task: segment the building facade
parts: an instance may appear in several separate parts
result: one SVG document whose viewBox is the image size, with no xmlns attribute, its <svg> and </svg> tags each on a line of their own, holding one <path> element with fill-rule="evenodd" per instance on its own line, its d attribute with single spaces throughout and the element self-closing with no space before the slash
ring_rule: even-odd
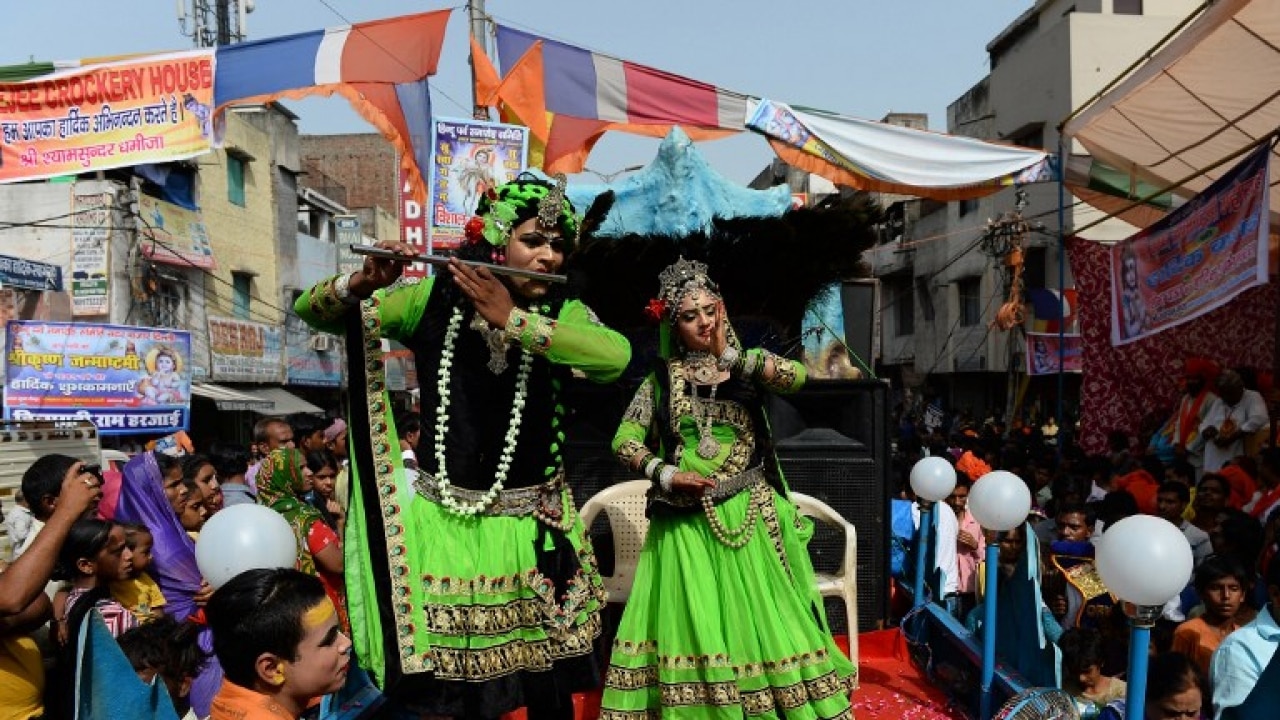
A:
<svg viewBox="0 0 1280 720">
<path fill-rule="evenodd" d="M 886 199 L 888 220 L 884 243 L 867 255 L 881 284 L 882 372 L 907 389 L 911 403 L 938 398 L 945 409 L 975 416 L 1041 416 L 1057 407 L 1057 376 L 1029 378 L 1024 374 L 1026 330 L 1046 324 L 1027 307 L 1025 324 L 1008 331 L 993 327 L 998 312 L 1011 298 L 1008 241 L 993 230 L 993 225 L 1019 208 L 1026 232 L 1021 236 L 1023 297 L 1074 286 L 1069 269 L 1060 261 L 1058 184 L 1044 183 L 1003 191 L 979 200 L 945 203 L 916 199 Z M 1057 151 L 1059 123 L 1140 57 L 1198 5 L 1194 0 L 1039 0 L 987 44 L 991 72 L 948 106 L 948 133 Z M 1100 218 L 1098 211 L 1064 198 L 1063 232 Z M 1108 221 L 1089 231 L 1092 239 L 1126 238 L 1135 229 L 1119 221 Z M 1079 378 L 1068 377 L 1064 401 L 1070 410 Z"/>
</svg>

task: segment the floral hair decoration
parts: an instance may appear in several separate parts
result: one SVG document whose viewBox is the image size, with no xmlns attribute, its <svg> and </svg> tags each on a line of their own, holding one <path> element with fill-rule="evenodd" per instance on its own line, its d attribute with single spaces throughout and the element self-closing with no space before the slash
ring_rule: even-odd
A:
<svg viewBox="0 0 1280 720">
<path fill-rule="evenodd" d="M 576 242 L 581 222 L 565 193 L 566 177 L 558 173 L 550 183 L 530 173 L 522 173 L 516 180 L 488 190 L 478 203 L 477 212 L 463 227 L 468 242 L 475 244 L 483 240 L 496 248 L 506 247 L 513 228 L 530 219 L 537 218 L 539 227 L 545 230 L 557 230 L 566 241 Z"/>
</svg>

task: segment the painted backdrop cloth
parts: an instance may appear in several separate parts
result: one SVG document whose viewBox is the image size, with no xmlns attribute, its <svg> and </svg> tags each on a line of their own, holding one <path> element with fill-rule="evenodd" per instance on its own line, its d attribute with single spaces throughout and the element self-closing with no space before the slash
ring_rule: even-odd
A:
<svg viewBox="0 0 1280 720">
<path fill-rule="evenodd" d="M 159 585 L 166 600 L 165 613 L 179 620 L 184 620 L 197 611 L 193 597 L 200 589 L 202 578 L 195 559 L 195 543 L 186 533 L 164 494 L 162 474 L 152 453 L 142 453 L 131 459 L 124 469 L 124 479 L 116 512 L 116 521 L 145 524 L 153 535 L 152 564 L 147 570 Z M 201 648 L 210 655 L 210 659 L 194 681 L 190 696 L 192 707 L 200 717 L 208 716 L 210 702 L 222 683 L 222 670 L 212 652 L 212 634 L 206 626 L 198 636 Z"/>
<path fill-rule="evenodd" d="M 1084 339 L 1080 442 L 1087 453 L 1107 454 L 1107 432 L 1114 430 L 1136 433 L 1144 417 L 1154 412 L 1162 419 L 1171 415 L 1179 397 L 1178 383 L 1186 357 L 1210 357 L 1224 367 L 1245 366 L 1260 369 L 1273 368 L 1274 342 L 1258 340 L 1275 327 L 1275 308 L 1280 297 L 1275 283 L 1247 290 L 1230 303 L 1182 325 L 1120 347 L 1111 346 L 1110 256 L 1108 246 L 1074 237 L 1069 239 L 1070 263 L 1079 291 L 1081 332 Z"/>
</svg>

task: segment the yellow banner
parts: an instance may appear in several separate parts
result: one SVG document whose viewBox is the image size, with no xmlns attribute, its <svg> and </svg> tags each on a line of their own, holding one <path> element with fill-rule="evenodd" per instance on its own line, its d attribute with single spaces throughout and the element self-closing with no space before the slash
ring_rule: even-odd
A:
<svg viewBox="0 0 1280 720">
<path fill-rule="evenodd" d="M 213 48 L 161 55 L 154 55 L 60 72 L 18 83 L 0 83 L 0 183 L 22 181 L 149 163 L 178 160 L 209 151 L 211 141 L 215 59 Z"/>
</svg>

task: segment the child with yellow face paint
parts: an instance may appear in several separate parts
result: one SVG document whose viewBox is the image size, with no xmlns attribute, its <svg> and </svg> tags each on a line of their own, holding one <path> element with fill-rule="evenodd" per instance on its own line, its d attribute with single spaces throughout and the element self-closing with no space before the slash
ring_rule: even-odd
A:
<svg viewBox="0 0 1280 720">
<path fill-rule="evenodd" d="M 227 677 L 212 703 L 210 720 L 296 720 L 318 697 L 338 691 L 344 684 L 350 664 L 351 642 L 339 627 L 336 610 L 316 577 L 291 569 L 250 570 L 237 576 L 214 593 L 205 611 L 213 636 L 214 651 Z"/>
</svg>

